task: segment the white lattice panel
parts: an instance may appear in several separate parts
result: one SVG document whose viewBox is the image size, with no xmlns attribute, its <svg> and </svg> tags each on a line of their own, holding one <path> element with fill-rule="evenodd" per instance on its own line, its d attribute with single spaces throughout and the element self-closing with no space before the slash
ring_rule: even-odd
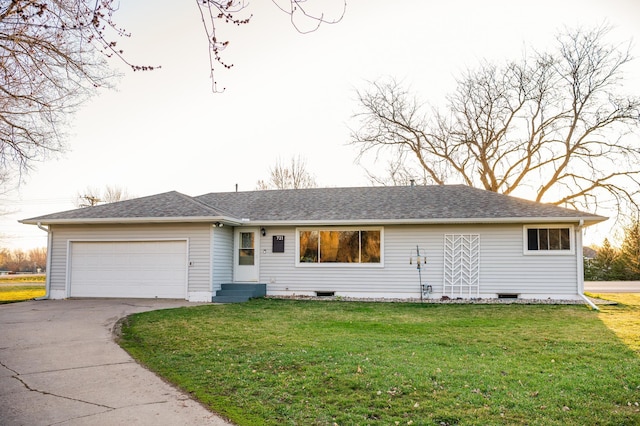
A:
<svg viewBox="0 0 640 426">
<path fill-rule="evenodd" d="M 480 243 L 480 236 L 477 234 L 446 234 L 444 241 L 444 295 L 454 298 L 470 298 L 479 297 Z"/>
</svg>

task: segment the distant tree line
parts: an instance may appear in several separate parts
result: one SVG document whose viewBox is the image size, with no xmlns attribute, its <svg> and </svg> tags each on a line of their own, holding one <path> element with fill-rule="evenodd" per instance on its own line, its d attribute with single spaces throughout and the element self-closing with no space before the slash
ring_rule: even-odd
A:
<svg viewBox="0 0 640 426">
<path fill-rule="evenodd" d="M 605 239 L 601 247 L 597 249 L 595 257 L 591 259 L 585 259 L 584 264 L 584 272 L 585 280 L 594 281 L 640 281 L 640 219 L 635 219 L 629 225 L 624 228 L 624 237 L 621 246 L 618 248 L 612 246 L 609 240 Z"/>
<path fill-rule="evenodd" d="M 45 272 L 46 266 L 47 252 L 46 248 L 36 248 L 28 250 L 15 249 L 11 250 L 4 248 L 0 250 L 0 271 L 8 271 L 13 273 L 20 272 L 30 272 L 32 273 Z"/>
</svg>

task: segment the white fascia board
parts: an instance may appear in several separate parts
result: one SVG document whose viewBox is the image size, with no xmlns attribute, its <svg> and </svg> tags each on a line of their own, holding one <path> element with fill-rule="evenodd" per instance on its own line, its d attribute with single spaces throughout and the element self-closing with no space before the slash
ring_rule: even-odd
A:
<svg viewBox="0 0 640 426">
<path fill-rule="evenodd" d="M 515 217 L 513 218 L 462 218 L 440 219 L 411 219 L 395 220 L 391 219 L 381 220 L 368 219 L 358 220 L 297 220 L 267 221 L 243 222 L 242 225 L 261 226 L 340 226 L 363 225 L 434 225 L 457 224 L 525 224 L 566 223 L 577 224 L 583 221 L 585 226 L 589 226 L 609 219 L 605 217 L 595 218 L 591 220 L 579 217 Z"/>
<path fill-rule="evenodd" d="M 240 220 L 224 216 L 213 217 L 209 216 L 203 217 L 145 217 L 123 218 L 84 218 L 64 219 L 36 220 L 28 219 L 19 221 L 19 223 L 34 225 L 40 224 L 45 225 L 68 225 L 91 224 L 135 224 L 158 223 L 210 223 L 221 222 L 226 225 L 235 226 L 242 224 Z"/>
<path fill-rule="evenodd" d="M 582 217 L 524 217 L 502 218 L 460 218 L 426 219 L 403 219 L 399 220 L 387 219 L 317 220 L 254 220 L 240 219 L 223 216 L 212 217 L 207 215 L 206 217 L 152 217 L 130 218 L 101 218 L 34 220 L 28 219 L 19 221 L 20 223 L 36 225 L 40 223 L 44 225 L 107 224 L 171 223 L 210 223 L 221 222 L 229 226 L 340 226 L 363 225 L 434 225 L 457 224 L 519 224 L 572 223 L 577 224 L 584 220 L 584 226 L 589 226 L 609 219 L 605 217 L 586 218 Z"/>
</svg>

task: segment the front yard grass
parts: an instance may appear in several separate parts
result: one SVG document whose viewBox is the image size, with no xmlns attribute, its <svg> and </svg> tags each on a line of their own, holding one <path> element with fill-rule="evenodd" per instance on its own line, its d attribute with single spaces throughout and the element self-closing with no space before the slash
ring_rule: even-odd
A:
<svg viewBox="0 0 640 426">
<path fill-rule="evenodd" d="M 33 275 L 0 275 L 0 284 L 22 283 L 26 282 L 27 283 L 40 283 L 44 284 L 46 280 L 46 274 L 35 274 Z"/>
<path fill-rule="evenodd" d="M 449 305 L 392 303 L 329 302 L 262 299 L 242 304 L 210 305 L 134 314 L 123 325 L 120 344 L 143 364 L 190 393 L 214 411 L 240 425 L 526 425 L 640 425 L 640 353 L 638 321 L 640 301 L 607 307 L 600 314 L 580 305 Z M 616 322 L 617 314 L 628 315 L 627 321 Z M 618 328 L 615 332 L 607 327 L 615 323 Z"/>
</svg>

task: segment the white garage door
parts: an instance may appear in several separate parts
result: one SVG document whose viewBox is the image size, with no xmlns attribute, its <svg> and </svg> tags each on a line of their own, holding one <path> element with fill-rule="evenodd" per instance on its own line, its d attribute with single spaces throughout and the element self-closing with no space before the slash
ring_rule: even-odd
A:
<svg viewBox="0 0 640 426">
<path fill-rule="evenodd" d="M 187 249 L 186 241 L 119 241 L 117 242 L 72 242 L 70 250 L 70 297 L 78 297 L 175 298 L 186 299 Z"/>
</svg>

